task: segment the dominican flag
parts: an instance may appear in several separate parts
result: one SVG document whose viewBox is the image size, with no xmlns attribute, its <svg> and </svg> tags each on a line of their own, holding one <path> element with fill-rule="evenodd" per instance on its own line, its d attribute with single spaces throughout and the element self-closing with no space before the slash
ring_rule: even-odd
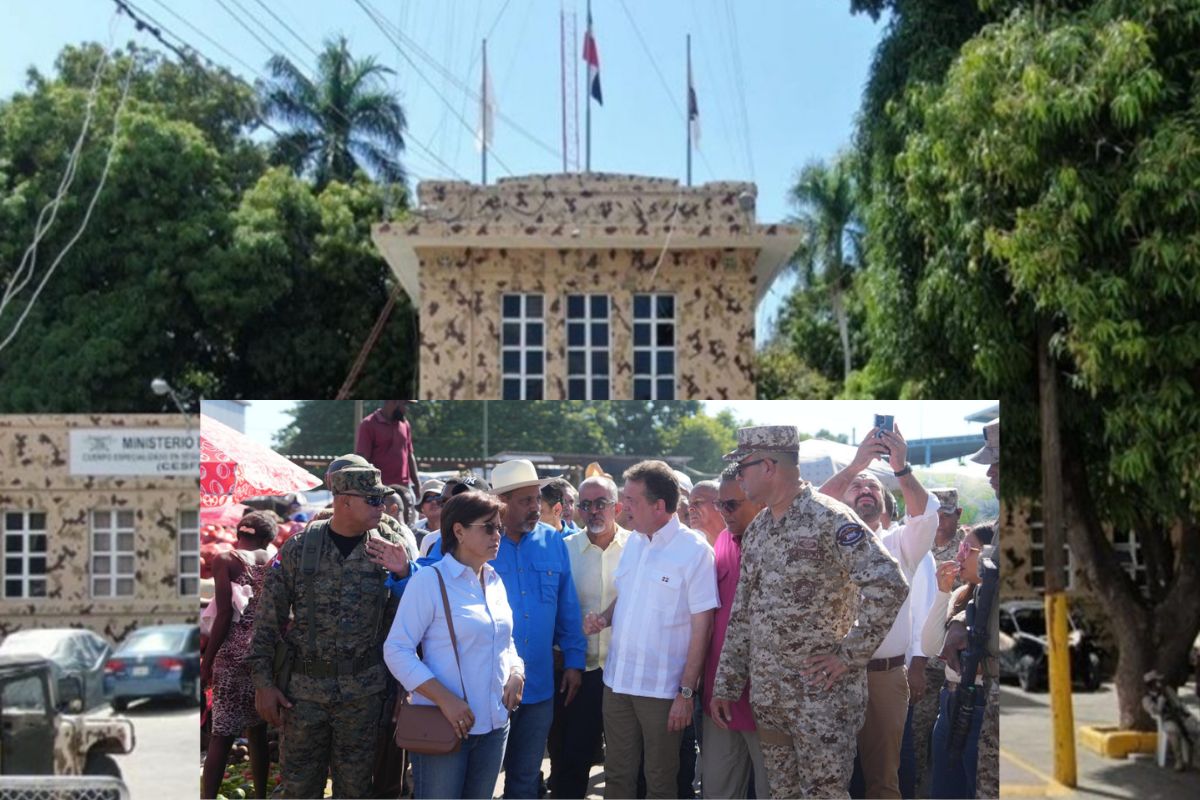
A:
<svg viewBox="0 0 1200 800">
<path fill-rule="evenodd" d="M 692 79 L 691 67 L 689 58 L 688 71 L 688 117 L 689 129 L 692 141 L 694 147 L 699 148 L 700 132 L 700 127 L 698 107 L 694 85 Z"/>
<path fill-rule="evenodd" d="M 602 105 L 602 96 L 599 72 L 599 62 L 598 51 L 592 30 L 592 19 L 589 10 L 583 48 L 583 58 L 587 64 L 589 92 L 594 97 L 598 104 Z"/>
</svg>

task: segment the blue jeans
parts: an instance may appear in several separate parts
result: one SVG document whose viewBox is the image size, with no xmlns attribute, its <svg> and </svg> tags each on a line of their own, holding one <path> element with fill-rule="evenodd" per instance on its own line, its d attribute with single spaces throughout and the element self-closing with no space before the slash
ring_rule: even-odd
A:
<svg viewBox="0 0 1200 800">
<path fill-rule="evenodd" d="M 537 703 L 521 704 L 511 716 L 509 744 L 504 759 L 505 780 L 503 797 L 515 800 L 537 800 L 539 792 L 540 772 L 549 732 L 553 719 L 553 697 Z"/>
<path fill-rule="evenodd" d="M 411 754 L 414 782 L 414 797 L 418 800 L 429 798 L 492 798 L 505 753 L 506 744 L 509 734 L 509 724 L 485 734 L 469 735 L 457 752 L 438 756 Z"/>
<path fill-rule="evenodd" d="M 966 742 L 959 757 L 952 760 L 948 754 L 950 734 L 950 707 L 951 691 L 943 685 L 939 699 L 939 714 L 934 726 L 932 737 L 932 775 L 931 798 L 974 798 L 975 792 L 979 737 L 984 714 L 984 705 L 982 693 L 974 709 Z"/>
</svg>

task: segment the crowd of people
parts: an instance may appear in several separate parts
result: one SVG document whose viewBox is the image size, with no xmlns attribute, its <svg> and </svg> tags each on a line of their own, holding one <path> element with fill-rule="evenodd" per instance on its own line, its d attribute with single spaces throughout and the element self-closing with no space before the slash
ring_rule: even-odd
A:
<svg viewBox="0 0 1200 800">
<path fill-rule="evenodd" d="M 925 487 L 914 477 L 901 431 L 870 430 L 850 464 L 819 487 L 799 478 L 799 432 L 789 425 L 743 428 L 719 478 L 695 483 L 660 460 L 637 463 L 617 479 L 594 466 L 577 486 L 561 477 L 541 476 L 529 460 L 498 463 L 487 480 L 473 475 L 416 484 L 415 462 L 390 486 L 372 461 L 354 454 L 332 461 L 326 479 L 333 503 L 271 557 L 265 547 L 275 533 L 261 516 L 249 515 L 238 525 L 238 545 L 215 566 L 217 616 L 205 655 L 205 677 L 214 684 L 213 723 L 202 792 L 213 798 L 233 737 L 247 735 L 258 794 L 265 797 L 267 725 L 279 728 L 283 797 L 322 797 L 330 777 L 334 797 L 491 798 L 501 778 L 505 798 L 586 798 L 595 764 L 603 762 L 604 797 L 998 797 L 994 634 L 975 674 L 961 675 L 973 610 L 987 548 L 995 544 L 994 522 L 963 528 L 957 491 Z M 436 708 L 459 742 L 450 753 L 401 752 L 391 738 L 399 708 Z M 985 447 L 974 456 L 998 488 L 999 422 L 987 426 Z M 893 472 L 905 513 L 872 468 L 879 459 Z M 973 708 L 959 709 L 963 681 L 978 688 Z"/>
</svg>

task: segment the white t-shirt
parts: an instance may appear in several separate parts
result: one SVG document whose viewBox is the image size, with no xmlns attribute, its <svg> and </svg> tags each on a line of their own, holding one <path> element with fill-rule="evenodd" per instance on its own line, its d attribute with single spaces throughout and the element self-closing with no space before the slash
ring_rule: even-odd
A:
<svg viewBox="0 0 1200 800">
<path fill-rule="evenodd" d="M 897 559 L 906 580 L 911 586 L 916 572 L 924 556 L 929 553 L 936 535 L 940 502 L 937 496 L 930 492 L 924 512 L 916 516 L 906 516 L 903 524 L 876 535 L 889 552 Z M 873 655 L 874 659 L 891 658 L 907 653 L 912 636 L 912 627 L 910 615 L 911 592 L 898 612 L 897 617 L 884 640 Z"/>
<path fill-rule="evenodd" d="M 604 683 L 617 693 L 671 700 L 678 693 L 690 643 L 692 615 L 717 608 L 719 603 L 713 550 L 703 535 L 684 526 L 674 516 L 651 537 L 636 531 L 628 538 L 614 577 L 617 596 L 612 629 L 612 637 L 604 667 Z"/>
<path fill-rule="evenodd" d="M 420 557 L 427 557 L 434 544 L 440 541 L 441 537 L 440 530 L 428 532 L 422 540 L 420 546 Z"/>
</svg>

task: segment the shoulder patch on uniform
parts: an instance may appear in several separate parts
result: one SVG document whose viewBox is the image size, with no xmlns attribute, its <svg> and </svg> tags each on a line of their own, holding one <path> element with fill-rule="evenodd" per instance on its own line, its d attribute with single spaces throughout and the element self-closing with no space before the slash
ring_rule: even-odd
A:
<svg viewBox="0 0 1200 800">
<path fill-rule="evenodd" d="M 840 546 L 847 547 L 857 544 L 865 535 L 865 529 L 860 525 L 853 522 L 842 524 L 836 531 L 836 541 Z"/>
<path fill-rule="evenodd" d="M 277 569 L 281 568 L 281 559 L 279 554 L 277 554 L 270 563 L 270 567 L 273 569 Z"/>
</svg>

